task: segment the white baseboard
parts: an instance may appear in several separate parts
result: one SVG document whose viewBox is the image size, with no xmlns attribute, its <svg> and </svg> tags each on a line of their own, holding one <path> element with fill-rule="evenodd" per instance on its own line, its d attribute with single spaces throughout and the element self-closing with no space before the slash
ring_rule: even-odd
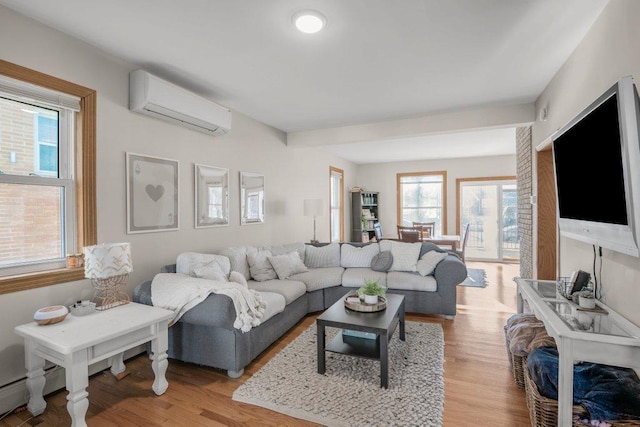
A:
<svg viewBox="0 0 640 427">
<path fill-rule="evenodd" d="M 0 415 L 17 408 L 26 405 L 28 401 L 28 391 L 26 385 L 26 375 L 24 378 L 7 385 L 0 387 Z M 59 390 L 65 388 L 65 370 L 59 366 L 55 366 L 45 370 L 45 375 L 46 381 L 43 393 L 46 401 L 46 396 L 51 393 Z M 110 367 L 107 359 L 106 359 L 89 366 L 89 376 L 93 375 Z M 146 351 L 145 345 L 141 345 L 125 351 L 124 360 L 128 359 Z"/>
</svg>

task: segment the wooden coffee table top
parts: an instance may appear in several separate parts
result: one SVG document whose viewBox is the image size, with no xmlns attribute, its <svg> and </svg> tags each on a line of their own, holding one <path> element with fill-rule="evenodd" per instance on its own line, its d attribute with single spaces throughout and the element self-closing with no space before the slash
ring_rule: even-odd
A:
<svg viewBox="0 0 640 427">
<path fill-rule="evenodd" d="M 386 294 L 387 306 L 385 310 L 377 312 L 360 312 L 351 310 L 346 307 L 342 297 L 318 317 L 317 321 L 322 323 L 327 326 L 341 328 L 347 328 L 359 330 L 365 330 L 373 332 L 386 332 L 393 323 L 404 300 L 404 295 Z"/>
</svg>

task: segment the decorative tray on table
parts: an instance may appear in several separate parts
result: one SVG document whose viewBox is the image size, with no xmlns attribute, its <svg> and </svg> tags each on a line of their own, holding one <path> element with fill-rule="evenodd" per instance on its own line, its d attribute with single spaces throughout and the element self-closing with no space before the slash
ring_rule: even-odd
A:
<svg viewBox="0 0 640 427">
<path fill-rule="evenodd" d="M 381 296 L 378 297 L 378 302 L 374 304 L 368 304 L 361 300 L 356 292 L 351 292 L 344 297 L 344 303 L 347 308 L 355 311 L 362 312 L 377 312 L 386 309 L 386 298 Z"/>
</svg>

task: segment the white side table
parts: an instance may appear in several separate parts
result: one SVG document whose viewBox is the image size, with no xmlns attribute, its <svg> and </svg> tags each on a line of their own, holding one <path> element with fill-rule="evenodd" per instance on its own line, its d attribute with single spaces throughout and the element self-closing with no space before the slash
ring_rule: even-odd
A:
<svg viewBox="0 0 640 427">
<path fill-rule="evenodd" d="M 559 354 L 558 377 L 558 426 L 572 426 L 573 389 L 573 366 L 575 361 L 585 361 L 623 367 L 640 368 L 640 328 L 598 300 L 597 304 L 606 314 L 582 310 L 556 293 L 556 281 L 537 280 L 514 278 L 517 285 L 517 305 L 519 314 L 523 312 L 524 301 L 526 301 L 533 312 L 544 324 L 547 331 L 555 340 Z"/>
<path fill-rule="evenodd" d="M 128 349 L 150 341 L 152 349 L 152 367 L 155 377 L 152 389 L 158 395 L 164 394 L 168 386 L 165 375 L 168 364 L 167 358 L 168 338 L 167 329 L 169 320 L 174 316 L 170 310 L 134 303 L 130 303 L 122 306 L 80 317 L 69 314 L 64 321 L 51 325 L 41 326 L 34 322 L 15 327 L 15 333 L 25 338 L 25 363 L 27 371 L 26 384 L 30 394 L 28 409 L 35 417 L 44 412 L 47 405 L 42 395 L 45 383 L 44 370 L 45 359 L 66 368 L 67 408 L 72 420 L 72 426 L 86 426 L 85 417 L 88 406 L 88 365 L 110 357 L 111 371 L 115 376 L 125 371 L 123 352 Z"/>
</svg>

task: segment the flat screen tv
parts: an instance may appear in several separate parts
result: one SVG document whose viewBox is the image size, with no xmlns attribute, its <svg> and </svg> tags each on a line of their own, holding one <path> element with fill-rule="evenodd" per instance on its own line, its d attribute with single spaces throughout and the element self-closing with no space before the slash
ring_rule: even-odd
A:
<svg viewBox="0 0 640 427">
<path fill-rule="evenodd" d="M 639 134 L 640 112 L 640 101 L 633 80 L 630 76 L 621 79 L 553 136 L 553 152 L 560 235 L 630 255 L 640 257 L 638 228 L 640 211 L 640 138 Z"/>
</svg>

